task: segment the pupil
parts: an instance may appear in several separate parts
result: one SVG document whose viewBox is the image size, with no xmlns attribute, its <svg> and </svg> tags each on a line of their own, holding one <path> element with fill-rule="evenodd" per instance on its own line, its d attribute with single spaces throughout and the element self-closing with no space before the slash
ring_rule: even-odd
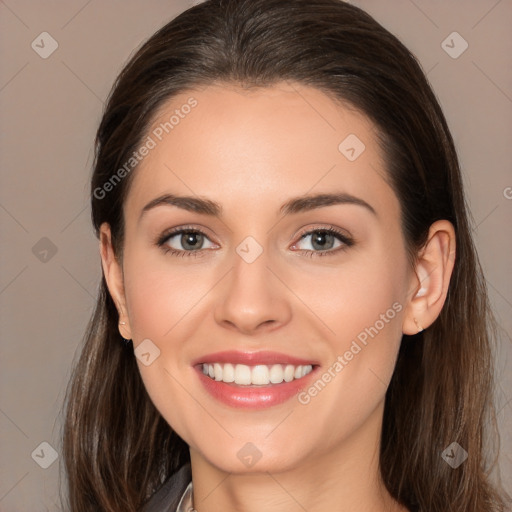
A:
<svg viewBox="0 0 512 512">
<path fill-rule="evenodd" d="M 317 231 L 315 236 L 314 234 L 312 239 L 312 243 L 313 247 L 325 250 L 333 247 L 334 236 L 330 233 L 325 231 Z M 320 247 L 315 247 L 315 244 L 319 246 Z"/>
<path fill-rule="evenodd" d="M 196 249 L 198 245 L 202 245 L 198 242 L 197 238 L 201 236 L 199 233 L 186 233 L 182 235 L 182 246 L 186 249 Z"/>
</svg>

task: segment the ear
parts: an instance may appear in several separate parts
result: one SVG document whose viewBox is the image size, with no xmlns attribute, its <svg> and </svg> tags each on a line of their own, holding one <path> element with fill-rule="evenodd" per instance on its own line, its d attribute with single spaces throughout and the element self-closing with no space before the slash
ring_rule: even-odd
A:
<svg viewBox="0 0 512 512">
<path fill-rule="evenodd" d="M 439 315 L 445 302 L 455 260 L 455 231 L 453 225 L 448 220 L 439 220 L 432 224 L 429 230 L 428 241 L 419 253 L 416 261 L 414 275 L 409 288 L 412 292 L 412 297 L 408 303 L 404 313 L 402 330 L 404 334 L 411 335 L 418 333 L 430 326 Z"/>
<path fill-rule="evenodd" d="M 118 328 L 120 333 L 123 338 L 128 339 L 132 339 L 131 329 L 127 311 L 122 268 L 116 257 L 112 243 L 110 227 L 108 223 L 103 223 L 100 227 L 99 245 L 103 271 L 110 294 L 116 306 L 119 317 L 119 323 Z"/>
</svg>

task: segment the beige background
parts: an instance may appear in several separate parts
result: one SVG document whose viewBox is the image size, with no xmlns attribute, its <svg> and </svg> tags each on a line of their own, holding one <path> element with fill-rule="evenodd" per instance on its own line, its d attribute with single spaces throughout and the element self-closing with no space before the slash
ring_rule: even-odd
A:
<svg viewBox="0 0 512 512">
<path fill-rule="evenodd" d="M 0 0 L 0 47 L 2 63 L 0 78 L 1 139 L 0 146 L 1 187 L 0 192 L 1 263 L 0 276 L 1 331 L 0 416 L 0 511 L 22 511 L 59 510 L 58 493 L 60 454 L 60 409 L 73 358 L 91 312 L 100 275 L 99 257 L 89 218 L 88 185 L 92 160 L 92 143 L 106 97 L 114 79 L 133 49 L 165 22 L 191 4 L 184 1 L 86 0 Z M 512 356 L 512 274 L 510 270 L 512 194 L 511 153 L 512 129 L 512 72 L 509 59 L 512 54 L 512 2 L 508 0 L 447 1 L 443 0 L 354 0 L 400 38 L 418 56 L 444 108 L 461 157 L 470 207 L 474 218 L 474 233 L 489 287 L 492 304 L 502 329 L 498 358 L 498 385 L 496 397 L 502 434 L 501 471 L 505 487 L 512 492 L 512 373 L 508 364 Z M 56 51 L 44 60 L 30 45 L 43 32 L 47 32 L 59 43 Z M 455 30 L 470 46 L 455 60 L 440 45 Z M 48 442 L 57 452 L 58 459 L 46 470 L 35 463 L 51 463 L 51 450 L 41 443 Z M 461 49 L 462 40 L 455 40 L 454 49 Z"/>
</svg>

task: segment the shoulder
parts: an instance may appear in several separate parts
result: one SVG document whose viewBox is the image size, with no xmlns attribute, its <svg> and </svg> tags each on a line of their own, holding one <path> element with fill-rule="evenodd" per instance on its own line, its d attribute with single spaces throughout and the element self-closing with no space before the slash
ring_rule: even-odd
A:
<svg viewBox="0 0 512 512">
<path fill-rule="evenodd" d="M 175 511 L 183 493 L 191 480 L 191 471 L 190 464 L 187 464 L 182 467 L 168 479 L 156 493 L 152 495 L 148 502 L 142 507 L 141 512 L 175 512 Z"/>
</svg>

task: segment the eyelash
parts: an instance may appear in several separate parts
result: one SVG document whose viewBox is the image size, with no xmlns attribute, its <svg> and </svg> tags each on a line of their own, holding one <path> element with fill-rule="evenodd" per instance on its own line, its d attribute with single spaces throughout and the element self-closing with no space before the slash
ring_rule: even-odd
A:
<svg viewBox="0 0 512 512">
<path fill-rule="evenodd" d="M 169 254 L 180 257 L 202 257 L 208 249 L 190 250 L 192 251 L 181 250 L 177 250 L 166 245 L 170 238 L 177 235 L 186 234 L 198 234 L 203 235 L 208 238 L 204 232 L 195 228 L 184 226 L 164 233 L 156 240 L 156 245 L 164 251 L 164 254 Z M 324 227 L 311 229 L 302 233 L 299 237 L 299 241 L 312 234 L 318 232 L 323 232 L 332 235 L 342 243 L 343 245 L 335 249 L 330 249 L 321 251 L 303 250 L 299 250 L 305 255 L 309 257 L 315 257 L 332 256 L 353 246 L 355 243 L 354 239 L 332 227 L 325 228 Z"/>
</svg>

